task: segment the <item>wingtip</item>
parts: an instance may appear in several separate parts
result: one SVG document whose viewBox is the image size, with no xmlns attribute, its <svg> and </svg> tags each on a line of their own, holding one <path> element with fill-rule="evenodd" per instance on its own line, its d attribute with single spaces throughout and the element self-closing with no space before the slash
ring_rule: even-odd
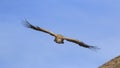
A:
<svg viewBox="0 0 120 68">
<path fill-rule="evenodd" d="M 24 21 L 23 19 L 23 25 L 26 27 L 30 28 L 31 26 L 31 25 L 27 20 L 26 18 Z"/>
<path fill-rule="evenodd" d="M 101 49 L 95 46 L 91 46 L 89 47 L 88 48 L 95 51 Z"/>
</svg>

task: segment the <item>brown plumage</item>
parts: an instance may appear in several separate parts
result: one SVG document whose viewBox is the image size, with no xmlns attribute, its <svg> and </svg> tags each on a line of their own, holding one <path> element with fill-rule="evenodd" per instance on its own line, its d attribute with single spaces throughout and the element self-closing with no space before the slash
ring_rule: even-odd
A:
<svg viewBox="0 0 120 68">
<path fill-rule="evenodd" d="M 44 29 L 37 26 L 34 26 L 30 24 L 27 20 L 25 20 L 25 24 L 27 27 L 35 30 L 44 32 L 49 34 L 55 37 L 54 41 L 59 44 L 64 44 L 64 40 L 68 40 L 67 41 L 75 43 L 79 45 L 80 46 L 87 48 L 94 49 L 99 49 L 97 47 L 88 45 L 83 42 L 80 41 L 75 39 L 69 38 L 67 38 L 63 36 L 60 34 L 56 34 L 47 30 Z"/>
</svg>

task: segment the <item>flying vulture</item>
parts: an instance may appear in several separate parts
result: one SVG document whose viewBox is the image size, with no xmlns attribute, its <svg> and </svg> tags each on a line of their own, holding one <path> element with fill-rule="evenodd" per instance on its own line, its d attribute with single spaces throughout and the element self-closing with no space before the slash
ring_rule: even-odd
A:
<svg viewBox="0 0 120 68">
<path fill-rule="evenodd" d="M 79 45 L 80 46 L 85 47 L 83 48 L 95 49 L 99 49 L 95 46 L 91 46 L 86 44 L 85 43 L 75 39 L 64 37 L 64 36 L 60 34 L 56 34 L 50 31 L 49 31 L 37 26 L 34 26 L 31 24 L 26 20 L 23 22 L 25 22 L 25 26 L 32 29 L 39 31 L 43 31 L 42 32 L 50 34 L 50 35 L 55 37 L 54 41 L 59 44 L 64 44 L 64 40 L 68 40 L 67 41 L 75 43 Z"/>
</svg>

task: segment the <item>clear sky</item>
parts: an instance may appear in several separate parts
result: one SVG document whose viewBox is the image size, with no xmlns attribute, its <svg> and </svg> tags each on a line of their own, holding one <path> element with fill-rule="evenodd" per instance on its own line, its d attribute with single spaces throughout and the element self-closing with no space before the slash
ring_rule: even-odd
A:
<svg viewBox="0 0 120 68">
<path fill-rule="evenodd" d="M 0 68 L 98 68 L 98 67 L 114 57 L 120 55 L 120 0 L 0 0 L 0 53 Z M 47 34 L 40 32 L 35 31 L 24 27 L 22 23 L 25 18 L 31 23 L 31 24 L 36 25 L 51 31 L 62 34 L 65 36 L 72 38 L 78 39 L 90 45 L 96 46 L 100 48 L 102 48 L 101 49 L 97 51 L 93 51 L 79 46 L 73 43 L 65 41 L 65 44 L 57 44 L 53 41 L 54 37 L 50 36 Z"/>
</svg>

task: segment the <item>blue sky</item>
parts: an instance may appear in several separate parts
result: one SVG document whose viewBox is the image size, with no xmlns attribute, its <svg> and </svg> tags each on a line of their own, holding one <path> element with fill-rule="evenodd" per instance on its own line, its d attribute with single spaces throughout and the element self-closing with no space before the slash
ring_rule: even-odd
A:
<svg viewBox="0 0 120 68">
<path fill-rule="evenodd" d="M 0 68 L 96 68 L 103 64 L 114 57 L 118 56 L 120 52 L 120 1 L 118 0 L 0 0 L 0 32 L 0 64 Z M 36 25 L 51 31 L 62 34 L 65 36 L 72 38 L 78 39 L 91 45 L 101 48 L 100 50 L 96 51 L 92 51 L 88 49 L 81 47 L 77 46 L 76 44 L 65 41 L 65 44 L 57 44 L 53 41 L 54 37 L 50 36 L 47 34 L 40 32 L 35 31 L 24 27 L 22 23 L 25 18 L 31 23 L 31 24 Z"/>
</svg>

